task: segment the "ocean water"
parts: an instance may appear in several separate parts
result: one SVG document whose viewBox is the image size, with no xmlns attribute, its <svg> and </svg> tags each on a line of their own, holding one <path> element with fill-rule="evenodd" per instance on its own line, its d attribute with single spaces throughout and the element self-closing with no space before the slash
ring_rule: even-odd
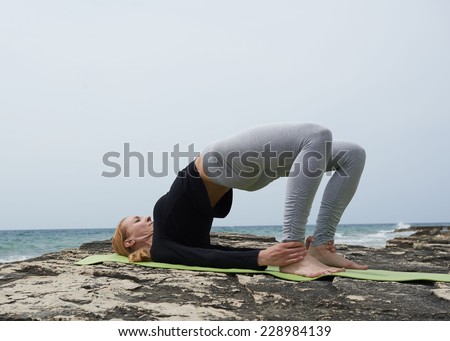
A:
<svg viewBox="0 0 450 341">
<path fill-rule="evenodd" d="M 77 248 L 83 243 L 110 239 L 114 233 L 114 229 L 110 229 L 92 228 L 93 229 L 51 229 L 29 230 L 6 230 L 0 231 L 0 263 L 24 260 L 42 255 L 46 253 L 54 252 L 69 248 Z M 339 225 L 336 234 L 335 242 L 340 244 L 357 245 L 379 248 L 384 247 L 387 240 L 400 236 L 406 236 L 412 232 L 393 232 L 397 229 L 406 228 L 411 224 L 397 223 L 395 224 L 357 224 Z M 212 232 L 227 232 L 242 233 L 266 236 L 272 236 L 281 241 L 281 226 L 217 226 L 212 228 Z M 412 224 L 410 225 L 419 226 L 450 225 L 449 223 L 440 223 L 436 224 Z M 313 226 L 307 226 L 307 235 L 312 234 Z"/>
</svg>

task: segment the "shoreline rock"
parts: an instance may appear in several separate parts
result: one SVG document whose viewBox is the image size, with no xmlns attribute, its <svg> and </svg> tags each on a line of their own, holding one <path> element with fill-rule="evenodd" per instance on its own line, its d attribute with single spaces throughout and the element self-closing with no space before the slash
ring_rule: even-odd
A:
<svg viewBox="0 0 450 341">
<path fill-rule="evenodd" d="M 396 321 L 407 320 L 450 320 L 450 283 L 438 283 L 421 281 L 404 283 L 364 281 L 338 277 L 329 277 L 309 282 L 290 282 L 264 275 L 253 275 L 208 273 L 163 269 L 152 269 L 126 264 L 109 263 L 92 266 L 77 266 L 73 263 L 89 255 L 111 252 L 110 240 L 82 244 L 79 249 L 70 249 L 19 262 L 0 264 L 0 320 L 154 320 L 325 320 L 342 321 L 361 320 L 365 321 L 390 320 Z M 421 228 L 411 227 L 412 235 L 388 241 L 386 248 L 378 249 L 352 245 L 337 245 L 339 251 L 354 260 L 367 264 L 374 269 L 448 273 L 450 261 L 450 229 Z M 276 243 L 275 238 L 233 234 L 212 234 L 212 241 L 219 244 L 263 248 Z"/>
</svg>

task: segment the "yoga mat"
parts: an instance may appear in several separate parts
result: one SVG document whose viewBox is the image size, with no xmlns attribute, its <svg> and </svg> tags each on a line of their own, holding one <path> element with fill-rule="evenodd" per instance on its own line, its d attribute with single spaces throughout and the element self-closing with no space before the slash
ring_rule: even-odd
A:
<svg viewBox="0 0 450 341">
<path fill-rule="evenodd" d="M 278 267 L 269 267 L 265 270 L 258 270 L 229 268 L 218 268 L 191 266 L 154 262 L 129 262 L 127 257 L 122 256 L 115 254 L 109 254 L 105 255 L 97 255 L 89 256 L 75 263 L 77 265 L 91 265 L 106 262 L 116 262 L 136 265 L 153 268 L 158 268 L 184 270 L 207 272 L 232 273 L 249 274 L 267 274 L 279 278 L 292 281 L 298 281 L 298 282 L 315 280 L 320 277 L 313 278 L 279 272 Z M 427 281 L 450 282 L 450 274 L 445 274 L 414 272 L 404 272 L 381 270 L 359 270 L 347 269 L 346 271 L 327 275 L 319 276 L 321 277 L 328 276 L 336 276 L 356 279 L 378 281 L 391 281 L 395 282 L 414 281 Z"/>
</svg>

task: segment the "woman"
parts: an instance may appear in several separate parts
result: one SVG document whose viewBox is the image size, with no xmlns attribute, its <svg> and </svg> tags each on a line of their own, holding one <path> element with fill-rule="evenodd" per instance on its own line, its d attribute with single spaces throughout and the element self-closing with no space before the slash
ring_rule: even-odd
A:
<svg viewBox="0 0 450 341">
<path fill-rule="evenodd" d="M 280 123 L 255 127 L 208 145 L 197 159 L 180 172 L 167 193 L 159 199 L 154 208 L 154 222 L 148 217 L 127 217 L 120 222 L 113 238 L 113 247 L 116 253 L 129 256 L 131 261 L 152 260 L 160 262 L 213 267 L 263 269 L 269 265 L 280 266 L 280 271 L 311 277 L 351 269 L 367 269 L 367 266 L 353 262 L 336 253 L 334 238 L 336 227 L 345 209 L 356 191 L 365 162 L 365 151 L 359 146 L 350 142 L 332 141 L 332 133 L 322 126 L 308 123 Z M 210 234 L 213 218 L 224 218 L 231 209 L 233 189 L 252 191 L 260 189 L 279 177 L 288 177 L 284 209 L 283 242 L 262 250 L 211 245 Z M 305 229 L 311 206 L 324 172 L 335 170 L 325 189 L 314 233 L 305 242 Z"/>
</svg>

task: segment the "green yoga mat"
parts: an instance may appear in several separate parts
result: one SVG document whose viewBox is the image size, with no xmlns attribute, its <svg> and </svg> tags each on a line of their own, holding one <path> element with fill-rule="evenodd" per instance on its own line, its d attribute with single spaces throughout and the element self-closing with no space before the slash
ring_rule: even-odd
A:
<svg viewBox="0 0 450 341">
<path fill-rule="evenodd" d="M 128 261 L 127 257 L 122 256 L 115 254 L 108 254 L 106 255 L 96 255 L 90 256 L 75 263 L 78 265 L 89 265 L 107 262 L 115 262 L 139 265 L 145 267 L 184 270 L 207 272 L 250 274 L 264 274 L 271 275 L 278 278 L 298 282 L 315 280 L 320 277 L 312 278 L 279 272 L 278 267 L 269 267 L 265 270 L 238 269 L 234 268 L 229 269 L 191 266 L 153 262 L 140 262 L 132 263 Z M 412 281 L 429 281 L 450 282 L 450 274 L 445 274 L 414 272 L 404 272 L 380 270 L 356 270 L 348 269 L 347 271 L 321 276 L 336 276 L 356 279 L 378 281 L 391 281 L 395 282 Z"/>
</svg>

